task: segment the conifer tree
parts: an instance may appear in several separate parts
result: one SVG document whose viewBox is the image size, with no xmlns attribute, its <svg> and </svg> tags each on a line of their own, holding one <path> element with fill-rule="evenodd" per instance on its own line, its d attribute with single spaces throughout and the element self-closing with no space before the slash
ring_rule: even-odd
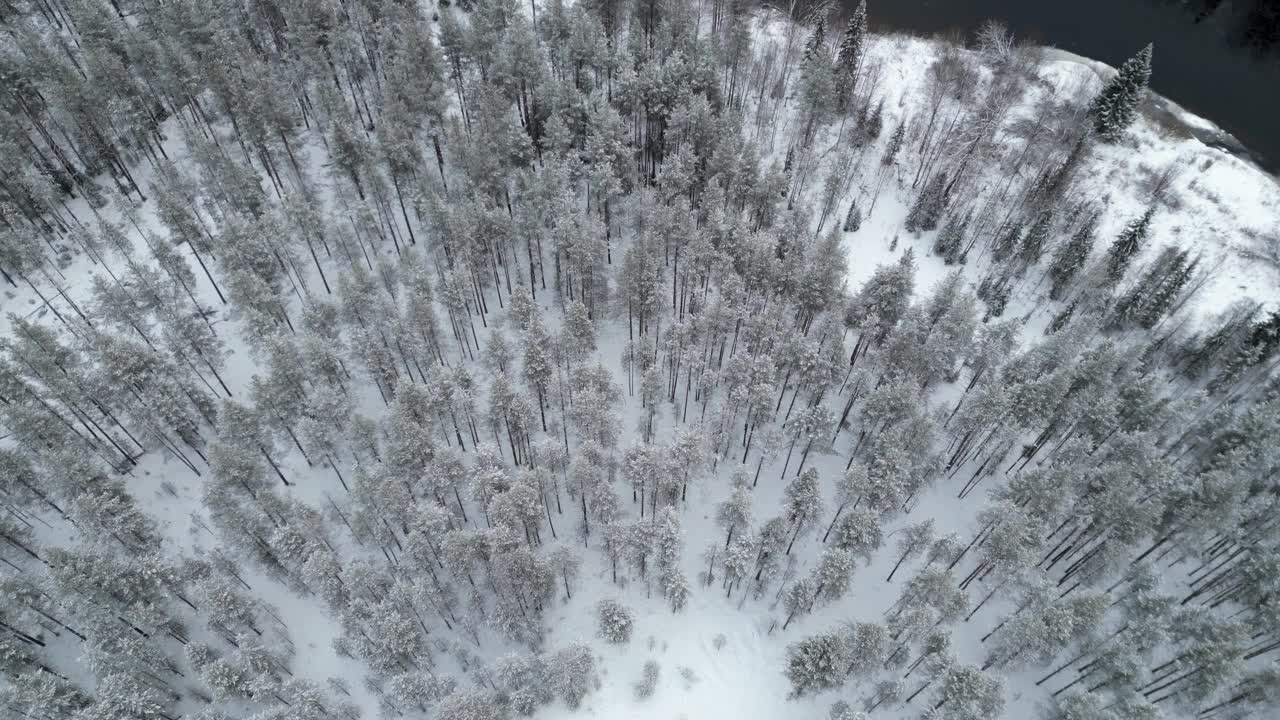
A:
<svg viewBox="0 0 1280 720">
<path fill-rule="evenodd" d="M 965 235 L 969 221 L 969 216 L 950 215 L 935 239 L 933 252 L 941 256 L 947 265 L 953 265 L 963 261 L 962 255 L 965 243 Z"/>
<path fill-rule="evenodd" d="M 600 634 L 606 641 L 616 644 L 625 644 L 630 641 L 633 629 L 634 622 L 631 612 L 617 600 L 607 599 L 599 602 L 597 606 L 597 623 Z"/>
<path fill-rule="evenodd" d="M 1025 234 L 1017 251 L 1017 260 L 1023 268 L 1029 267 L 1038 262 L 1045 250 L 1052 227 L 1054 218 L 1052 211 L 1043 211 Z"/>
<path fill-rule="evenodd" d="M 817 128 L 828 120 L 838 106 L 837 87 L 839 69 L 831 67 L 829 51 L 825 42 L 826 22 L 823 16 L 819 15 L 812 33 L 805 45 L 798 93 L 802 99 L 804 121 L 799 141 L 806 145 L 811 141 Z M 798 161 L 808 162 L 810 157 L 807 151 L 797 157 L 788 153 L 789 167 Z M 804 174 L 802 165 L 800 177 L 803 181 Z M 793 166 L 791 171 L 798 169 Z"/>
<path fill-rule="evenodd" d="M 883 167 L 890 167 L 896 164 L 898 155 L 905 140 L 906 122 L 900 122 L 892 135 L 881 159 L 881 163 Z"/>
<path fill-rule="evenodd" d="M 1062 300 L 1070 284 L 1087 262 L 1094 243 L 1094 234 L 1098 215 L 1093 214 L 1080 226 L 1067 242 L 1062 244 L 1054 254 L 1047 272 L 1052 284 L 1049 297 L 1054 300 Z"/>
<path fill-rule="evenodd" d="M 862 221 L 862 213 L 856 201 L 851 203 L 842 227 L 842 232 L 856 232 L 860 229 Z"/>
<path fill-rule="evenodd" d="M 1140 218 L 1128 224 L 1108 249 L 1106 257 L 1106 278 L 1109 283 L 1114 284 L 1120 281 L 1135 257 L 1142 249 L 1146 239 L 1155 210 L 1154 206 L 1146 211 Z"/>
<path fill-rule="evenodd" d="M 839 72 L 837 84 L 841 106 L 847 106 L 856 87 L 857 77 L 862 61 L 865 48 L 867 29 L 867 10 L 865 0 L 861 0 L 849 18 L 838 51 L 836 62 Z"/>
<path fill-rule="evenodd" d="M 819 13 L 815 21 L 814 27 L 804 46 L 803 62 L 806 66 L 824 51 L 825 47 L 826 20 L 824 14 Z"/>
<path fill-rule="evenodd" d="M 860 127 L 861 133 L 866 142 L 870 142 L 878 140 L 883 131 L 884 117 L 884 101 L 883 97 L 869 113 L 864 113 L 861 120 Z"/>
<path fill-rule="evenodd" d="M 838 687 L 844 681 L 849 649 L 837 634 L 824 634 L 810 637 L 789 646 L 785 673 L 792 684 L 792 697 L 799 697 L 811 690 L 823 690 Z"/>
<path fill-rule="evenodd" d="M 1126 61 L 1115 76 L 1105 84 L 1088 108 L 1088 115 L 1099 138 L 1107 142 L 1113 142 L 1121 138 L 1136 117 L 1138 105 L 1142 101 L 1150 76 L 1153 45 L 1149 44 L 1135 56 Z"/>
<path fill-rule="evenodd" d="M 959 720 L 994 720 L 1000 716 L 1005 704 L 1003 680 L 991 677 L 970 666 L 958 666 L 947 669 L 943 674 L 943 681 L 936 698 L 934 710 L 941 709 L 949 705 L 941 717 Z"/>
<path fill-rule="evenodd" d="M 1189 260 L 1187 252 L 1176 247 L 1166 248 L 1140 280 L 1118 300 L 1112 311 L 1110 326 L 1118 328 L 1134 324 L 1149 330 L 1170 310 L 1195 271 L 1196 263 Z"/>
<path fill-rule="evenodd" d="M 948 178 L 946 172 L 940 172 L 931 179 L 914 203 L 906 219 L 905 226 L 906 230 L 914 233 L 930 231 L 936 229 L 947 204 Z"/>
</svg>

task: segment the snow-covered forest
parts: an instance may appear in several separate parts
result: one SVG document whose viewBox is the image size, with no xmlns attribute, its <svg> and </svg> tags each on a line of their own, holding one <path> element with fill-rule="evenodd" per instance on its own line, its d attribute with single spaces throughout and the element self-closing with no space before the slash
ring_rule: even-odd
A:
<svg viewBox="0 0 1280 720">
<path fill-rule="evenodd" d="M 728 0 L 11 0 L 0 8 L 0 717 L 15 720 L 393 720 L 855 718 L 1108 720 L 1273 718 L 1280 707 L 1280 187 L 1274 177 L 1186 132 L 1208 123 L 1146 92 L 1160 49 L 1138 45 L 1120 69 L 1021 42 L 993 21 L 974 37 L 922 38 L 873 32 L 875 5 L 808 2 L 775 7 Z"/>
</svg>

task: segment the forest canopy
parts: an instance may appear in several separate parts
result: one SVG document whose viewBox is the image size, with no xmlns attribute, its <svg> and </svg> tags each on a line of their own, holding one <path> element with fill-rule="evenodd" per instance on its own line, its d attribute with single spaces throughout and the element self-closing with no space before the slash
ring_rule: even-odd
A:
<svg viewBox="0 0 1280 720">
<path fill-rule="evenodd" d="M 1161 54 L 1148 44 L 1114 71 L 1051 56 L 992 22 L 963 42 L 871 33 L 874 5 L 759 7 L 734 0 L 469 0 L 11 0 L 0 12 L 0 279 L 5 314 L 0 335 L 0 716 L 17 720 L 332 720 L 380 717 L 485 720 L 584 713 L 931 718 L 1090 720 L 1270 717 L 1280 705 L 1280 532 L 1274 439 L 1280 432 L 1280 322 L 1274 274 L 1280 187 L 1255 168 L 1171 130 L 1151 113 L 1147 81 Z"/>
</svg>

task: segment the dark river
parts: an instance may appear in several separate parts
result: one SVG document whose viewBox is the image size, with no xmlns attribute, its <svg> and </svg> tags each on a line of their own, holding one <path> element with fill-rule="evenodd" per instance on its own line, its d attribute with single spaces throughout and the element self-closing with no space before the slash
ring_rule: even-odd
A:
<svg viewBox="0 0 1280 720">
<path fill-rule="evenodd" d="M 1148 42 L 1155 42 L 1151 88 L 1197 115 L 1205 117 L 1236 137 L 1250 152 L 1254 160 L 1272 172 L 1280 171 L 1280 44 L 1276 38 L 1280 17 L 1277 0 L 989 0 L 868 0 L 868 14 L 872 29 L 908 31 L 929 34 L 958 30 L 969 36 L 987 19 L 1001 19 L 1019 37 L 1044 45 L 1050 45 L 1117 66 Z M 857 0 L 839 0 L 850 10 Z M 1268 13 L 1261 21 L 1257 12 Z"/>
</svg>

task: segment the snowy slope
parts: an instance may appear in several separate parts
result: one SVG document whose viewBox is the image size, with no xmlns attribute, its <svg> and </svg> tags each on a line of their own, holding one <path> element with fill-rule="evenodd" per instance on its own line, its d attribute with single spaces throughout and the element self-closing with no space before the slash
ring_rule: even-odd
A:
<svg viewBox="0 0 1280 720">
<path fill-rule="evenodd" d="M 1221 148 L 1209 146 L 1190 131 L 1164 122 L 1155 102 L 1168 103 L 1163 98 L 1153 97 L 1122 143 L 1097 146 L 1085 162 L 1078 194 L 1103 203 L 1095 255 L 1105 249 L 1105 242 L 1143 212 L 1151 199 L 1149 185 L 1156 175 L 1172 167 L 1177 171 L 1153 221 L 1150 242 L 1138 261 L 1153 259 L 1164 246 L 1179 245 L 1202 255 L 1202 267 L 1213 268 L 1204 286 L 1192 300 L 1193 316 L 1203 320 L 1246 298 L 1273 308 L 1280 305 L 1280 266 L 1258 260 L 1255 253 L 1280 234 L 1280 180 L 1257 166 Z M 918 287 L 928 288 L 947 271 L 931 253 L 932 235 L 914 240 L 901 226 L 914 194 L 909 188 L 911 172 L 899 168 L 899 193 L 881 200 L 858 233 L 846 236 L 850 269 L 850 287 L 859 287 L 878 264 L 889 261 L 888 245 L 895 236 L 901 238 L 900 248 L 914 245 L 920 268 Z M 869 52 L 885 59 L 886 128 L 912 116 L 926 82 L 924 70 L 937 55 L 937 41 L 904 36 L 876 37 Z M 1113 70 L 1104 64 L 1045 47 L 1039 74 L 1044 83 L 1040 90 L 1086 102 Z M 1174 106 L 1182 123 L 1202 129 L 1216 126 Z"/>
<path fill-rule="evenodd" d="M 850 592 L 843 599 L 796 619 L 786 631 L 776 587 L 757 600 L 740 590 L 727 597 L 718 579 L 703 587 L 704 549 L 722 542 L 714 508 L 730 494 L 729 476 L 741 463 L 732 454 L 691 486 L 683 513 L 684 569 L 695 589 L 687 609 L 674 615 L 658 592 L 637 582 L 613 585 L 607 560 L 601 552 L 588 552 L 571 600 L 559 596 L 548 616 L 550 649 L 581 639 L 596 644 L 601 661 L 601 685 L 576 713 L 557 702 L 535 716 L 549 720 L 585 715 L 616 720 L 635 718 L 712 720 L 820 717 L 838 696 L 857 707 L 868 686 L 789 701 L 789 685 L 782 673 L 787 643 L 846 621 L 881 621 L 920 559 L 903 566 L 891 584 L 885 580 L 896 559 L 895 534 L 907 525 L 932 517 L 938 533 L 972 537 L 974 515 L 984 504 L 983 492 L 956 499 L 967 473 L 935 483 L 910 511 L 884 526 L 885 543 L 869 564 L 859 563 Z M 1097 149 L 1087 160 L 1079 190 L 1106 206 L 1098 237 L 1113 238 L 1149 201 L 1144 179 L 1174 164 L 1180 169 L 1165 195 L 1139 263 L 1155 258 L 1161 248 L 1175 244 L 1194 249 L 1213 272 L 1186 311 L 1193 324 L 1245 298 L 1280 307 L 1278 270 L 1246 254 L 1275 229 L 1280 206 L 1280 184 L 1251 164 L 1144 116 L 1122 144 Z M 912 247 L 917 261 L 917 299 L 951 270 L 931 253 L 933 234 L 915 237 L 901 229 L 914 196 L 908 167 L 898 167 L 859 232 L 843 234 L 844 258 L 850 291 L 858 289 L 876 269 Z M 376 695 L 362 685 L 363 664 L 335 652 L 332 641 L 341 634 L 336 620 L 317 597 L 300 597 L 277 581 L 252 572 L 253 593 L 279 609 L 298 648 L 293 671 L 318 682 L 343 677 L 368 718 L 378 716 Z M 218 538 L 200 523 L 202 479 L 159 453 L 149 453 L 129 480 L 130 490 L 145 509 L 160 521 L 171 554 L 194 556 L 218 545 Z M 874 38 L 870 52 L 884 62 L 885 128 L 892 128 L 914 115 L 936 47 L 933 41 L 896 36 Z M 279 464 L 294 484 L 279 491 L 319 509 L 343 499 L 337 475 L 291 451 Z M 971 619 L 954 626 L 954 648 L 962 662 L 981 665 L 985 651 L 980 640 L 1013 607 L 999 595 Z M 1091 93 L 1098 85 L 1098 70 L 1083 62 L 1052 55 L 1040 69 L 1041 92 Z M 597 640 L 594 607 L 604 598 L 619 598 L 636 610 L 636 629 L 631 644 L 617 648 Z M 82 256 L 63 269 L 56 285 L 42 288 L 59 312 L 73 312 L 58 290 L 80 303 L 88 300 L 89 276 L 101 271 Z M 1051 689 L 1034 686 L 1041 669 L 1012 674 L 1004 718 L 1031 718 Z M 758 521 L 772 515 L 793 472 L 777 457 L 765 463 L 753 499 Z M 619 361 L 628 336 L 624 323 L 600 323 L 595 358 L 623 379 Z M 239 338 L 231 340 L 227 376 L 234 396 L 243 398 L 257 365 Z M 835 454 L 809 458 L 824 480 L 829 515 L 835 477 L 843 473 L 851 438 L 843 432 Z M 31 288 L 8 288 L 0 310 L 53 323 Z M 822 548 L 820 533 L 800 539 L 788 561 L 795 578 L 811 571 Z M 634 686 L 650 658 L 662 666 L 658 688 L 652 699 L 636 700 Z M 626 448 L 643 413 L 639 399 L 625 394 L 619 410 Z M 215 325 L 234 339 L 237 324 L 203 284 L 200 299 L 216 311 Z M 878 710 L 877 717 L 917 717 L 930 704 L 928 691 L 912 704 Z M 373 418 L 384 412 L 376 390 L 367 382 L 360 389 L 359 410 Z M 491 660 L 518 648 L 489 633 L 477 654 Z M 658 440 L 666 440 L 679 426 L 674 409 L 665 403 L 659 415 Z M 573 505 L 566 502 L 558 542 L 575 544 Z M 784 31 L 776 21 L 759 27 L 758 40 L 782 42 Z M 873 190 L 857 186 L 839 202 L 838 218 L 851 198 L 863 203 Z M 1006 316 L 1019 318 L 1032 308 L 1029 288 Z M 955 388 L 942 388 L 930 399 L 933 407 L 951 406 Z M 480 345 L 506 313 L 495 308 L 480 335 Z M 980 258 L 964 269 L 974 285 L 988 265 Z M 348 542 L 340 549 L 348 557 L 369 557 L 375 553 Z M 1039 336 L 1045 316 L 1026 325 L 1026 341 Z M 862 161 L 875 167 L 887 132 Z M 548 319 L 560 316 L 547 295 L 539 300 Z M 321 167 L 323 151 L 312 142 L 309 165 Z M 146 228 L 159 227 L 145 206 L 139 210 Z M 834 127 L 817 144 L 839 146 Z M 65 528 L 55 528 L 41 535 L 53 541 Z M 633 503 L 623 502 L 623 513 L 639 514 Z M 173 484 L 175 495 L 160 491 L 161 482 Z M 0 335 L 9 332 L 8 319 L 0 321 Z M 395 257 L 392 248 L 381 247 L 382 256 Z M 312 292 L 319 286 L 306 268 Z"/>
</svg>

